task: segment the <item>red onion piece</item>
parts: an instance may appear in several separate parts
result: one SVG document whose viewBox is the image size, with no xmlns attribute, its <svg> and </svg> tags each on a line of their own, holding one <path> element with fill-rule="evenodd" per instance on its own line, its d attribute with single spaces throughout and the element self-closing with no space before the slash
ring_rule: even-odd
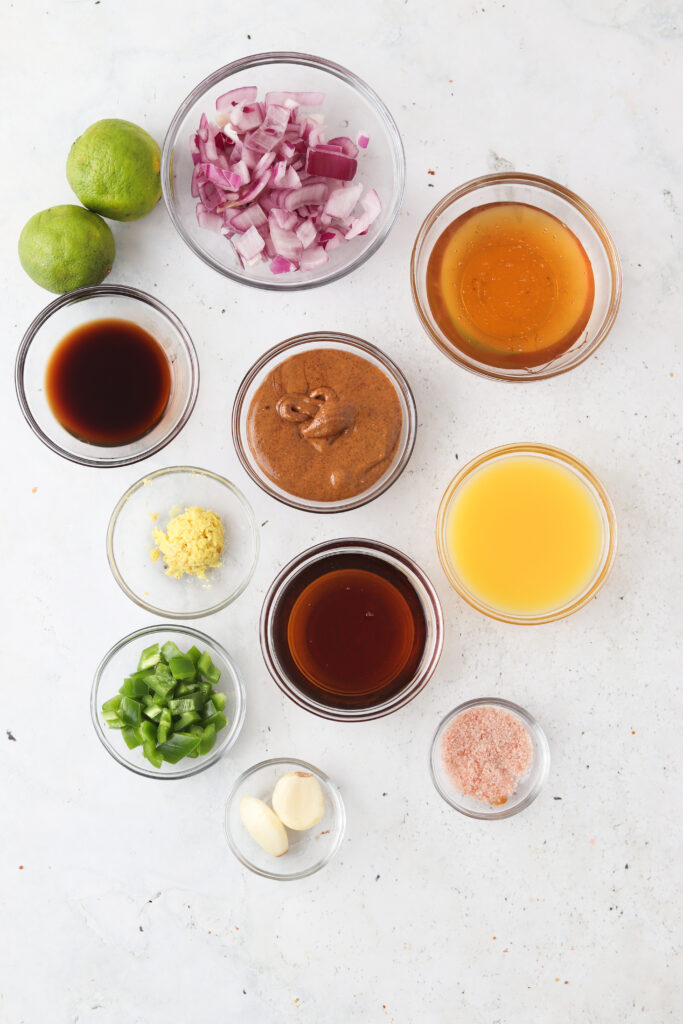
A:
<svg viewBox="0 0 683 1024">
<path fill-rule="evenodd" d="M 367 149 L 369 142 L 369 136 L 364 133 L 359 133 L 357 137 L 357 142 L 358 146 L 362 149 Z"/>
<path fill-rule="evenodd" d="M 274 221 L 269 220 L 270 236 L 274 247 L 277 254 L 288 259 L 298 260 L 302 252 L 302 243 L 293 231 L 283 229 Z"/>
<path fill-rule="evenodd" d="M 229 91 L 218 97 L 216 101 L 216 110 L 221 111 L 243 102 L 248 103 L 252 103 L 256 100 L 258 93 L 258 87 L 240 87 Z"/>
<path fill-rule="evenodd" d="M 382 207 L 376 190 L 372 189 L 367 192 L 360 201 L 364 211 L 359 217 L 352 221 L 351 226 L 345 237 L 348 241 L 359 234 L 363 234 L 379 215 Z"/>
<path fill-rule="evenodd" d="M 316 246 L 307 249 L 302 252 L 300 260 L 300 270 L 313 270 L 329 261 L 329 257 L 325 249 L 321 246 Z"/>
<path fill-rule="evenodd" d="M 235 239 L 234 244 L 237 251 L 246 261 L 250 261 L 255 257 L 260 254 L 265 247 L 265 241 L 258 231 L 256 227 L 252 225 L 244 234 L 240 235 Z"/>
<path fill-rule="evenodd" d="M 355 159 L 358 156 L 359 150 L 357 145 L 353 143 L 351 139 L 347 137 L 337 137 L 329 141 L 329 145 L 337 147 L 346 155 Z"/>
<path fill-rule="evenodd" d="M 296 263 L 278 255 L 270 262 L 270 269 L 272 273 L 277 274 L 286 273 L 297 269 L 297 265 Z"/>
<path fill-rule="evenodd" d="M 266 115 L 260 127 L 247 136 L 246 144 L 247 148 L 263 153 L 268 152 L 276 147 L 282 138 L 289 120 L 289 112 L 286 108 L 275 105 L 267 105 L 266 110 Z"/>
<path fill-rule="evenodd" d="M 357 167 L 357 160 L 340 153 L 332 153 L 321 151 L 316 148 L 309 148 L 306 161 L 306 171 L 311 174 L 317 174 L 343 181 L 352 180 L 356 173 Z"/>
</svg>

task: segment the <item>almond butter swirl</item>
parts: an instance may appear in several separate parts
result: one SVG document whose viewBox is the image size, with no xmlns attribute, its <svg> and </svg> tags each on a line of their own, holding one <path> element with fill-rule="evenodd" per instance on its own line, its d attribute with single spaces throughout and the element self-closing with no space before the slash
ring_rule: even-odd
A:
<svg viewBox="0 0 683 1024">
<path fill-rule="evenodd" d="M 269 478 L 287 492 L 314 501 L 334 501 L 357 495 L 368 489 L 389 467 L 397 450 L 403 419 L 400 402 L 393 384 L 386 374 L 367 359 L 340 349 L 318 349 L 292 356 L 274 368 L 256 390 L 248 412 L 247 431 L 250 448 L 258 465 Z"/>
</svg>

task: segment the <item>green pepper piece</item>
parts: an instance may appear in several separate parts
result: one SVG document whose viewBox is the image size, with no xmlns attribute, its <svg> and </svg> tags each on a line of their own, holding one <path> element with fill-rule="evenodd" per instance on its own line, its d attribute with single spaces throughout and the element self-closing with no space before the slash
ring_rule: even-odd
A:
<svg viewBox="0 0 683 1024">
<path fill-rule="evenodd" d="M 172 678 L 167 680 L 152 674 L 149 678 L 149 686 L 155 693 L 157 702 L 162 700 L 165 702 L 173 691 L 176 684 Z"/>
<path fill-rule="evenodd" d="M 200 656 L 197 665 L 198 669 L 206 679 L 214 685 L 218 683 L 221 674 L 219 669 L 214 665 L 208 652 L 203 652 Z"/>
<path fill-rule="evenodd" d="M 142 740 L 138 729 L 130 726 L 125 726 L 122 731 L 122 735 L 125 742 L 129 749 L 134 749 L 142 744 Z"/>
<path fill-rule="evenodd" d="M 225 708 L 227 700 L 226 694 L 222 692 L 215 691 L 211 698 L 218 712 L 219 711 L 223 711 Z"/>
<path fill-rule="evenodd" d="M 161 715 L 165 709 L 161 705 L 157 704 L 152 705 L 144 708 L 144 714 L 150 719 L 155 720 L 159 719 Z"/>
<path fill-rule="evenodd" d="M 170 710 L 164 707 L 159 718 L 157 739 L 159 744 L 166 742 L 172 730 L 172 718 Z"/>
<path fill-rule="evenodd" d="M 227 718 L 222 712 L 218 712 L 203 721 L 205 726 L 213 725 L 217 733 L 219 731 L 227 725 Z"/>
<path fill-rule="evenodd" d="M 127 677 L 118 692 L 123 696 L 134 698 L 139 698 L 148 694 L 149 690 L 148 685 L 143 680 L 132 677 Z"/>
<path fill-rule="evenodd" d="M 171 672 L 167 664 L 161 662 L 154 668 L 154 674 L 156 678 L 165 680 L 170 681 L 173 679 Z"/>
<path fill-rule="evenodd" d="M 103 718 L 109 728 L 120 729 L 124 728 L 124 723 L 121 719 L 116 711 L 103 712 Z"/>
<path fill-rule="evenodd" d="M 143 650 L 139 660 L 138 671 L 151 668 L 160 662 L 161 656 L 158 642 Z"/>
<path fill-rule="evenodd" d="M 187 728 L 187 727 L 200 721 L 200 714 L 195 711 L 190 711 L 182 714 L 177 720 L 174 726 L 176 731 L 182 731 Z"/>
<path fill-rule="evenodd" d="M 143 754 L 148 761 L 157 769 L 161 768 L 163 762 L 163 758 L 152 741 L 143 741 Z"/>
<path fill-rule="evenodd" d="M 102 712 L 118 711 L 121 703 L 122 698 L 120 694 L 118 694 L 103 703 L 102 708 Z"/>
<path fill-rule="evenodd" d="M 122 696 L 119 712 L 121 718 L 127 725 L 134 726 L 140 725 L 142 718 L 142 705 L 138 701 L 126 696 Z"/>
<path fill-rule="evenodd" d="M 175 680 L 183 680 L 194 679 L 196 673 L 196 669 L 193 660 L 183 655 L 169 659 L 169 667 Z"/>
<path fill-rule="evenodd" d="M 205 698 L 199 691 L 190 695 L 180 698 L 171 699 L 168 704 L 170 711 L 175 715 L 181 715 L 189 711 L 199 711 L 205 702 Z"/>
<path fill-rule="evenodd" d="M 198 745 L 197 746 L 194 750 L 189 752 L 186 756 L 192 758 L 197 758 L 199 754 Z"/>
<path fill-rule="evenodd" d="M 198 747 L 201 738 L 185 733 L 178 733 L 176 732 L 165 742 L 158 747 L 158 751 L 168 763 L 175 764 Z"/>
<path fill-rule="evenodd" d="M 190 657 L 195 665 L 196 666 L 200 657 L 200 652 L 198 648 L 194 645 L 186 652 L 186 656 Z"/>
<path fill-rule="evenodd" d="M 203 719 L 208 719 L 217 713 L 217 710 L 212 700 L 213 699 L 209 699 L 202 709 L 201 715 Z"/>
<path fill-rule="evenodd" d="M 172 658 L 182 656 L 182 653 L 174 642 L 168 641 L 161 647 L 161 653 L 167 664 L 169 663 Z"/>
<path fill-rule="evenodd" d="M 140 735 L 143 742 L 151 742 L 155 747 L 157 740 L 157 726 L 151 721 L 143 719 L 143 720 L 139 728 Z"/>
<path fill-rule="evenodd" d="M 210 724 L 204 728 L 202 737 L 199 742 L 199 754 L 202 755 L 206 754 L 210 751 L 214 744 L 216 739 L 216 730 L 214 725 Z"/>
<path fill-rule="evenodd" d="M 186 696 L 192 693 L 199 691 L 199 684 L 194 682 L 191 683 L 181 682 L 176 684 L 176 687 L 174 692 L 174 696 L 179 697 Z"/>
</svg>

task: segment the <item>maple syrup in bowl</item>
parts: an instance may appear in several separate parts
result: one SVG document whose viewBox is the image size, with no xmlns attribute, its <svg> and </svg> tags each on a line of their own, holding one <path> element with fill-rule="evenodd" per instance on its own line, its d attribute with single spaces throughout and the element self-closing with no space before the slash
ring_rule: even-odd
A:
<svg viewBox="0 0 683 1024">
<path fill-rule="evenodd" d="M 405 554 L 379 541 L 349 538 L 325 542 L 303 552 L 284 568 L 268 590 L 261 614 L 261 645 L 266 665 L 278 685 L 296 704 L 322 717 L 342 721 L 369 720 L 387 715 L 408 703 L 427 685 L 438 663 L 443 643 L 443 624 L 440 604 L 434 588 L 423 570 Z"/>
<path fill-rule="evenodd" d="M 428 215 L 418 234 L 411 261 L 412 292 L 419 317 L 435 344 L 454 361 L 478 374 L 501 379 L 526 381 L 553 376 L 571 369 L 592 354 L 610 330 L 618 310 L 621 292 L 621 270 L 618 254 L 609 233 L 595 211 L 573 193 L 548 179 L 526 174 L 506 173 L 479 177 L 448 194 Z"/>
<path fill-rule="evenodd" d="M 98 467 L 122 466 L 134 463 L 162 449 L 179 433 L 193 411 L 198 391 L 199 367 L 192 340 L 176 315 L 154 297 L 125 286 L 103 285 L 81 289 L 59 297 L 42 311 L 28 328 L 20 345 L 15 368 L 16 389 L 22 412 L 36 435 L 53 451 L 72 462 Z"/>
</svg>

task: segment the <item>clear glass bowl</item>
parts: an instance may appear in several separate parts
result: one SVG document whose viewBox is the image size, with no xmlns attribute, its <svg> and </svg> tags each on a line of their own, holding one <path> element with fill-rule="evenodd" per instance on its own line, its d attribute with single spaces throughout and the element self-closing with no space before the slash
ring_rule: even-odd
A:
<svg viewBox="0 0 683 1024">
<path fill-rule="evenodd" d="M 433 738 L 430 754 L 430 771 L 433 783 L 441 797 L 451 806 L 466 816 L 486 820 L 495 820 L 509 817 L 528 807 L 536 798 L 546 782 L 550 764 L 550 752 L 546 737 L 541 727 L 528 711 L 509 701 L 497 698 L 481 698 L 464 702 L 448 713 L 440 723 Z M 533 749 L 533 757 L 530 770 L 520 782 L 517 789 L 504 805 L 489 806 L 458 791 L 446 773 L 441 756 L 441 745 L 443 734 L 453 720 L 465 711 L 478 707 L 497 707 L 509 712 L 519 720 L 530 737 Z"/>
<path fill-rule="evenodd" d="M 294 558 L 282 569 L 269 588 L 262 607 L 260 623 L 260 637 L 262 653 L 269 672 L 281 690 L 298 706 L 320 717 L 336 721 L 369 721 L 391 714 L 411 701 L 426 687 L 437 666 L 443 648 L 443 617 L 438 595 L 426 574 L 415 562 L 402 552 L 379 541 L 359 538 L 346 538 L 324 542 L 306 550 Z M 366 554 L 383 560 L 403 574 L 418 596 L 425 616 L 426 634 L 422 658 L 413 677 L 404 688 L 382 703 L 370 707 L 341 708 L 320 703 L 301 690 L 292 679 L 278 656 L 274 628 L 280 604 L 293 580 L 316 562 L 343 553 Z"/>
<path fill-rule="evenodd" d="M 408 463 L 414 447 L 417 429 L 417 413 L 414 397 L 407 381 L 399 367 L 377 347 L 357 337 L 343 333 L 322 331 L 302 334 L 283 341 L 263 354 L 250 369 L 239 386 L 233 407 L 232 420 L 233 439 L 240 462 L 250 476 L 267 494 L 292 507 L 309 512 L 328 513 L 347 511 L 365 505 L 386 491 L 399 477 Z M 403 419 L 401 434 L 394 459 L 383 475 L 367 490 L 357 495 L 335 502 L 311 501 L 289 493 L 278 486 L 266 475 L 255 460 L 248 441 L 247 428 L 248 414 L 253 396 L 264 380 L 278 364 L 294 355 L 316 349 L 338 349 L 364 358 L 384 372 L 393 385 L 400 404 Z"/>
<path fill-rule="evenodd" d="M 514 172 L 506 172 L 479 177 L 464 184 L 446 195 L 427 216 L 418 233 L 411 257 L 411 282 L 413 298 L 420 321 L 428 334 L 440 350 L 460 365 L 482 376 L 501 380 L 530 381 L 556 376 L 577 366 L 594 352 L 608 334 L 615 320 L 621 299 L 622 279 L 621 265 L 615 245 L 607 229 L 594 210 L 577 195 L 557 183 L 542 177 Z M 445 229 L 461 215 L 484 204 L 498 202 L 517 202 L 537 207 L 551 214 L 567 225 L 580 241 L 590 261 L 594 275 L 595 293 L 593 308 L 586 329 L 571 348 L 542 365 L 526 368 L 500 368 L 481 362 L 456 347 L 439 326 L 431 311 L 426 284 L 428 262 L 435 244 Z"/>
<path fill-rule="evenodd" d="M 450 583 L 462 598 L 475 609 L 496 620 L 525 625 L 541 624 L 564 618 L 583 607 L 597 594 L 609 575 L 616 555 L 617 533 L 616 515 L 608 494 L 599 480 L 582 462 L 563 450 L 546 445 L 530 443 L 516 443 L 489 450 L 467 463 L 452 480 L 443 495 L 437 515 L 436 532 L 437 548 L 442 567 Z M 496 608 L 484 602 L 469 589 L 449 555 L 446 537 L 446 531 L 450 509 L 459 488 L 467 478 L 482 466 L 496 460 L 508 458 L 521 454 L 530 455 L 558 463 L 575 474 L 593 498 L 600 517 L 602 528 L 602 550 L 593 577 L 584 590 L 562 606 L 541 613 L 517 614 Z"/>
<path fill-rule="evenodd" d="M 114 578 L 126 595 L 139 606 L 158 616 L 179 619 L 194 619 L 215 613 L 233 602 L 245 589 L 252 577 L 258 557 L 259 539 L 257 526 L 251 506 L 240 490 L 228 480 L 207 470 L 188 466 L 178 466 L 159 470 L 140 479 L 127 490 L 118 502 L 111 516 L 107 533 L 107 555 Z M 207 570 L 206 579 L 188 575 L 177 578 L 166 575 L 161 555 L 155 562 L 149 557 L 154 547 L 153 530 L 159 528 L 165 532 L 170 519 L 192 505 L 210 509 L 221 517 L 225 536 L 225 548 L 220 567 Z"/>
<path fill-rule="evenodd" d="M 91 717 L 98 737 L 109 754 L 122 766 L 139 775 L 162 780 L 188 778 L 205 770 L 218 761 L 234 744 L 240 732 L 244 721 L 246 696 L 242 679 L 234 662 L 222 646 L 204 633 L 182 625 L 156 624 L 134 632 L 118 641 L 105 655 L 96 671 L 91 693 Z M 170 639 L 183 651 L 195 645 L 202 651 L 207 650 L 214 664 L 221 670 L 221 676 L 216 688 L 225 694 L 227 699 L 224 713 L 229 723 L 218 733 L 214 748 L 206 755 L 194 758 L 185 758 L 176 765 L 163 762 L 161 769 L 156 769 L 144 758 L 141 746 L 129 751 L 118 729 L 109 729 L 101 714 L 101 704 L 117 694 L 124 678 L 137 668 L 139 657 L 143 649 L 158 641 L 161 645 Z"/>
<path fill-rule="evenodd" d="M 326 865 L 339 850 L 345 830 L 345 810 L 339 788 L 324 772 L 307 762 L 292 758 L 273 758 L 254 765 L 241 774 L 235 783 L 226 803 L 225 816 L 225 832 L 230 849 L 242 864 L 255 873 L 267 878 L 287 881 L 308 877 Z M 325 801 L 325 814 L 322 820 L 310 830 L 298 831 L 287 829 L 289 848 L 287 853 L 277 858 L 266 853 L 244 828 L 239 813 L 240 800 L 244 796 L 253 796 L 269 803 L 275 784 L 281 776 L 294 771 L 311 772 L 318 780 L 323 790 Z"/>
<path fill-rule="evenodd" d="M 385 241 L 398 215 L 405 187 L 405 157 L 401 138 L 392 116 L 375 92 L 356 75 L 337 64 L 315 56 L 293 52 L 269 52 L 242 58 L 219 69 L 200 82 L 181 104 L 170 125 L 163 145 L 161 179 L 164 198 L 174 225 L 189 248 L 208 265 L 232 280 L 264 289 L 290 291 L 314 287 L 336 280 L 363 264 Z M 371 137 L 367 150 L 362 152 L 356 179 L 367 188 L 376 188 L 383 210 L 366 235 L 340 246 L 330 254 L 328 263 L 313 271 L 273 275 L 266 262 L 252 268 L 242 268 L 227 240 L 216 233 L 199 227 L 196 217 L 196 199 L 191 196 L 190 186 L 193 165 L 189 145 L 203 112 L 212 119 L 217 97 L 234 87 L 258 86 L 260 99 L 269 91 L 322 91 L 326 96 L 322 109 L 331 135 L 349 135 L 353 138 L 362 131 Z"/>
<path fill-rule="evenodd" d="M 178 317 L 157 299 L 137 289 L 115 285 L 100 285 L 76 290 L 59 297 L 41 311 L 27 330 L 20 345 L 15 364 L 15 384 L 20 407 L 32 430 L 49 449 L 72 462 L 91 467 L 118 467 L 136 463 L 160 451 L 175 438 L 187 422 L 195 405 L 199 383 L 199 365 L 192 340 Z M 51 411 L 45 392 L 45 372 L 51 354 L 65 335 L 85 323 L 106 318 L 124 319 L 135 322 L 149 332 L 164 349 L 171 368 L 171 391 L 166 409 L 160 421 L 145 435 L 124 445 L 98 446 L 82 441 L 63 428 Z"/>
</svg>

